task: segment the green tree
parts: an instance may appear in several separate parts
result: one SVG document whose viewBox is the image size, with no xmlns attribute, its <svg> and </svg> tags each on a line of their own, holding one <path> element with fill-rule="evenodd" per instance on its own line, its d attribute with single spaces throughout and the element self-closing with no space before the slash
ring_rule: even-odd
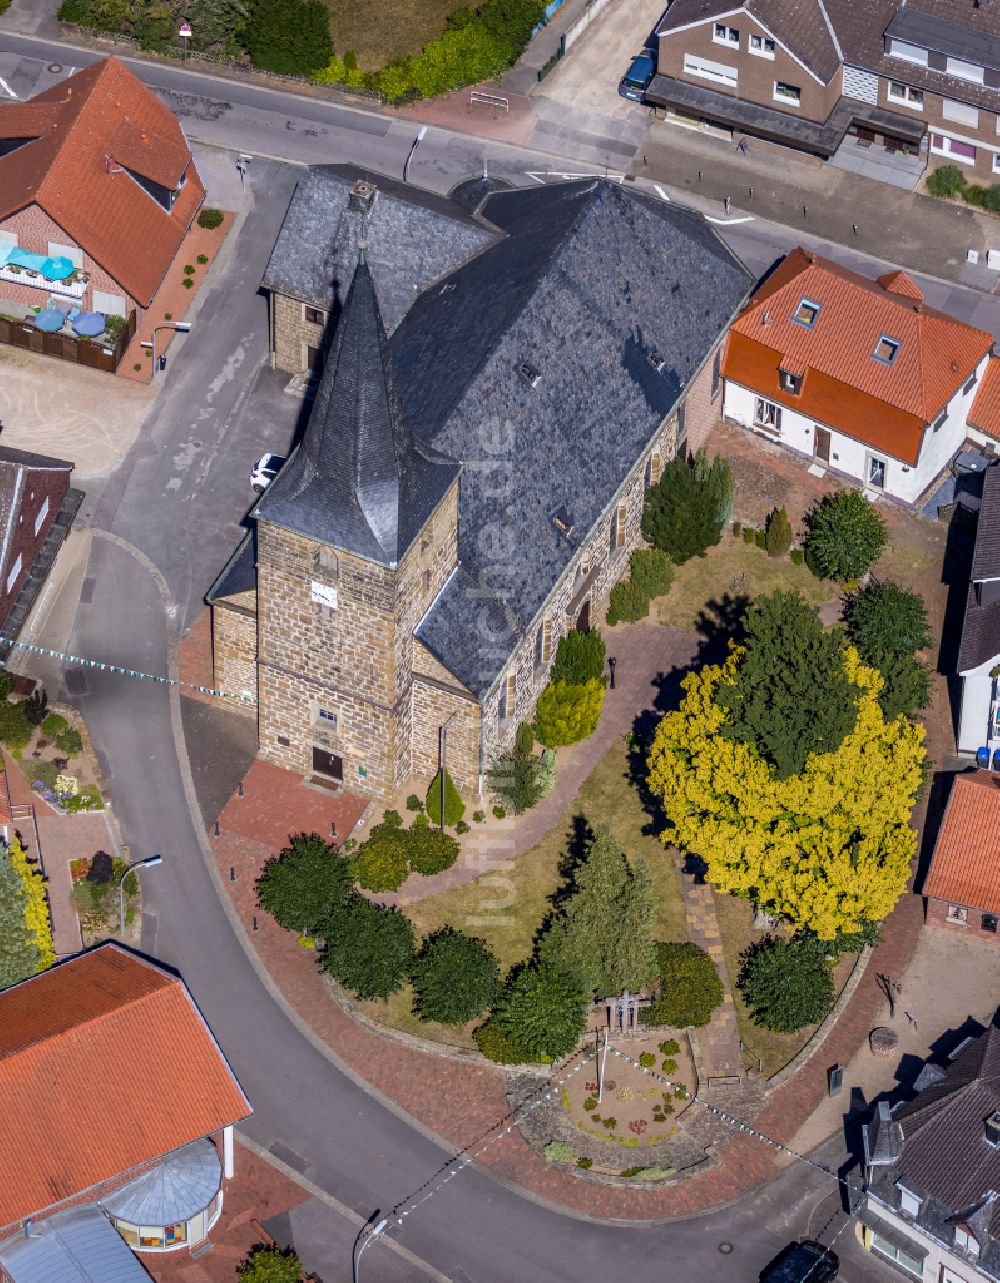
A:
<svg viewBox="0 0 1000 1283">
<path fill-rule="evenodd" d="M 464 817 L 465 806 L 449 772 L 444 772 L 444 823 L 453 828 Z M 429 819 L 435 824 L 441 824 L 442 775 L 439 769 L 430 785 L 426 795 L 426 808 Z"/>
<path fill-rule="evenodd" d="M 885 521 L 860 491 L 854 489 L 826 495 L 807 517 L 807 532 L 805 544 L 806 560 L 812 572 L 820 577 L 848 581 L 860 579 L 878 559 L 885 548 L 887 537 Z"/>
<path fill-rule="evenodd" d="M 326 944 L 321 959 L 321 967 L 360 999 L 387 998 L 401 987 L 411 968 L 413 960 L 414 934 L 412 923 L 400 910 L 378 905 L 355 893 L 331 914 L 322 931 Z"/>
<path fill-rule="evenodd" d="M 248 0 L 190 0 L 184 16 L 192 28 L 191 44 L 194 49 L 201 50 L 222 46 L 235 52 L 241 47 L 245 29 L 250 12 Z"/>
<path fill-rule="evenodd" d="M 537 701 L 535 729 L 538 740 L 545 746 L 556 747 L 576 743 L 594 733 L 600 718 L 605 690 L 601 682 L 591 679 L 581 685 L 572 685 L 563 681 L 550 682 Z"/>
<path fill-rule="evenodd" d="M 266 864 L 257 882 L 257 895 L 260 906 L 272 915 L 279 924 L 298 933 L 313 934 L 329 916 L 332 910 L 342 904 L 354 880 L 350 862 L 344 859 L 338 849 L 316 833 L 293 835 L 288 846 Z"/>
<path fill-rule="evenodd" d="M 582 685 L 592 680 L 604 682 L 606 650 L 602 636 L 595 630 L 584 632 L 574 630 L 560 638 L 550 673 L 550 682 L 561 681 L 571 685 Z"/>
<path fill-rule="evenodd" d="M 503 1063 L 512 1063 L 559 1059 L 572 1051 L 586 1026 L 587 999 L 576 977 L 543 962 L 535 962 L 524 967 L 506 983 L 489 1020 L 475 1032 L 482 1053 Z"/>
<path fill-rule="evenodd" d="M 907 591 L 893 581 L 874 581 L 852 594 L 846 603 L 845 616 L 848 634 L 863 662 L 878 666 L 888 654 L 912 655 L 930 645 L 931 635 L 924 600 L 918 593 Z"/>
<path fill-rule="evenodd" d="M 775 510 L 768 520 L 765 539 L 765 545 L 768 555 L 774 558 L 783 557 L 787 555 L 791 547 L 793 536 L 791 525 L 786 510 L 782 507 Z"/>
<path fill-rule="evenodd" d="M 747 953 L 739 984 L 747 1005 L 752 1008 L 754 1022 L 776 1032 L 790 1033 L 824 1018 L 832 1006 L 834 994 L 831 974 L 822 952 L 814 943 L 768 937 L 752 947 Z"/>
<path fill-rule="evenodd" d="M 653 1004 L 642 1013 L 645 1023 L 682 1028 L 707 1025 L 714 1010 L 723 1002 L 724 991 L 716 966 L 709 954 L 692 942 L 660 943 L 656 946 L 656 964 L 660 982 L 659 993 Z"/>
<path fill-rule="evenodd" d="M 236 1272 L 238 1283 L 299 1283 L 302 1276 L 302 1267 L 298 1257 L 291 1249 L 283 1250 L 268 1245 L 258 1244 L 251 1248 L 245 1259 L 237 1268 Z"/>
<path fill-rule="evenodd" d="M 879 698 L 885 719 L 889 721 L 900 715 L 911 717 L 917 712 L 927 707 L 931 699 L 930 678 L 927 667 L 914 657 L 904 654 L 887 656 L 878 666 L 884 682 Z"/>
<path fill-rule="evenodd" d="M 27 921 L 29 905 L 27 891 L 23 880 L 14 866 L 7 850 L 0 846 L 0 991 L 33 975 L 39 970 L 39 956 L 34 934 Z"/>
<path fill-rule="evenodd" d="M 494 955 L 483 941 L 447 926 L 426 938 L 414 961 L 411 976 L 415 992 L 414 1011 L 422 1021 L 436 1021 L 450 1025 L 461 1025 L 492 1006 L 500 990 L 499 967 Z"/>
<path fill-rule="evenodd" d="M 842 634 L 824 628 L 815 610 L 798 593 L 778 590 L 757 600 L 743 616 L 745 640 L 731 683 L 721 683 L 716 697 L 730 718 L 722 734 L 756 746 L 761 755 L 774 765 L 779 778 L 785 779 L 800 772 L 811 753 L 835 752 L 856 723 L 858 690 L 846 675 Z"/>
<path fill-rule="evenodd" d="M 521 752 L 516 748 L 498 758 L 487 773 L 488 785 L 491 794 L 500 799 L 506 807 L 516 815 L 521 814 L 535 806 L 543 798 L 548 779 L 543 769 L 541 759 L 533 754 Z"/>
<path fill-rule="evenodd" d="M 645 539 L 680 565 L 695 556 L 703 556 L 708 547 L 718 544 L 732 508 L 732 476 L 727 463 L 717 456 L 710 464 L 704 451 L 700 449 L 692 461 L 677 457 L 667 463 L 657 484 L 648 490 L 642 521 L 642 532 Z"/>
<path fill-rule="evenodd" d="M 641 859 L 631 866 L 605 824 L 597 829 L 579 863 L 572 869 L 570 886 L 539 944 L 539 957 L 561 970 L 577 976 L 585 992 L 602 996 L 619 993 L 624 989 L 638 990 L 652 981 L 656 974 L 656 956 L 653 929 L 656 908 L 648 868 Z"/>
<path fill-rule="evenodd" d="M 247 48 L 254 66 L 264 70 L 285 74 L 308 76 L 326 66 L 332 57 L 333 49 L 330 35 L 328 10 L 321 0 L 256 0 L 245 27 Z"/>
</svg>

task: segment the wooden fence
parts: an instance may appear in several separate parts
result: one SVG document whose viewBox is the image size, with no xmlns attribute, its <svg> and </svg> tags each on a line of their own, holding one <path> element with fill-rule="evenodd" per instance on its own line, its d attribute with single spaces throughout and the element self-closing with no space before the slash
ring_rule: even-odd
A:
<svg viewBox="0 0 1000 1283">
<path fill-rule="evenodd" d="M 111 373 L 116 371 L 136 331 L 137 313 L 133 311 L 114 344 L 102 343 L 61 333 L 46 333 L 37 329 L 31 321 L 16 321 L 0 316 L 0 343 L 72 362 Z"/>
</svg>

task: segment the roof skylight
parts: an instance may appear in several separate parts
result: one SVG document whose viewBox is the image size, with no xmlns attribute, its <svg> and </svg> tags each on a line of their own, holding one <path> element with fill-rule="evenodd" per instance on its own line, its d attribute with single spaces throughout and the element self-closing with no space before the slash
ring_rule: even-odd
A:
<svg viewBox="0 0 1000 1283">
<path fill-rule="evenodd" d="M 881 363 L 891 366 L 893 364 L 900 347 L 900 341 L 882 333 L 872 354 L 873 358 Z"/>
<path fill-rule="evenodd" d="M 813 328 L 821 308 L 821 304 L 804 297 L 800 301 L 793 314 L 793 320 L 807 328 Z"/>
</svg>

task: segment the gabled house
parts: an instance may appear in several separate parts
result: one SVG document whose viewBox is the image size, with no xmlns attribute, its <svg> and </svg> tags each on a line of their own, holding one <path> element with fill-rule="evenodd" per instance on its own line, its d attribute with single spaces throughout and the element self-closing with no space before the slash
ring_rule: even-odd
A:
<svg viewBox="0 0 1000 1283">
<path fill-rule="evenodd" d="M 930 865 L 922 890 L 926 903 L 926 921 L 964 931 L 982 932 L 987 939 L 997 940 L 1000 920 L 1000 776 L 986 770 L 977 770 L 955 776 Z"/>
<path fill-rule="evenodd" d="M 205 191 L 178 121 L 160 99 L 115 56 L 89 66 L 28 101 L 0 101 L 0 311 L 36 306 L 65 305 L 121 317 L 150 306 L 204 198 Z"/>
<path fill-rule="evenodd" d="M 69 461 L 0 446 L 0 637 L 15 637 L 49 570 L 83 498 L 82 492 L 71 489 L 70 482 L 74 465 Z"/>
<path fill-rule="evenodd" d="M 976 752 L 985 747 L 991 760 L 994 749 L 1000 748 L 1000 467 L 993 465 L 986 469 L 983 478 L 983 488 L 957 667 L 962 683 L 958 736 L 959 752 Z"/>
<path fill-rule="evenodd" d="M 723 360 L 725 418 L 813 460 L 816 467 L 830 470 L 860 483 L 868 491 L 915 503 L 960 449 L 967 435 L 967 419 L 978 387 L 986 371 L 994 337 L 927 306 L 918 287 L 904 271 L 894 271 L 873 280 L 798 247 L 763 282 L 732 327 Z"/>
<path fill-rule="evenodd" d="M 148 1274 L 133 1253 L 156 1253 L 194 1247 L 206 1238 L 222 1211 L 225 1182 L 234 1175 L 234 1124 L 251 1115 L 250 1105 L 181 979 L 113 944 L 106 944 L 0 993 L 0 1130 L 5 1158 L 0 1166 L 0 1279 L 5 1283 L 92 1283 L 148 1283 Z"/>
<path fill-rule="evenodd" d="M 963 1044 L 944 1068 L 928 1063 L 916 1079 L 916 1097 L 894 1107 L 881 1101 L 873 1119 L 863 1130 L 866 1171 L 866 1193 L 860 1216 L 864 1245 L 875 1255 L 894 1264 L 903 1276 L 931 1283 L 969 1283 L 978 1278 L 1000 1279 L 1000 1030 L 996 1026 Z"/>
</svg>

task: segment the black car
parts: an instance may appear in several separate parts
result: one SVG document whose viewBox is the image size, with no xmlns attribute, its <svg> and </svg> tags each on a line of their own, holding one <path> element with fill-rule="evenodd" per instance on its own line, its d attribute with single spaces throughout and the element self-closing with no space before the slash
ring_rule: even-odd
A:
<svg viewBox="0 0 1000 1283">
<path fill-rule="evenodd" d="M 837 1278 L 839 1271 L 839 1259 L 835 1253 L 815 1240 L 806 1240 L 788 1246 L 760 1276 L 760 1283 L 826 1283 Z"/>
</svg>

